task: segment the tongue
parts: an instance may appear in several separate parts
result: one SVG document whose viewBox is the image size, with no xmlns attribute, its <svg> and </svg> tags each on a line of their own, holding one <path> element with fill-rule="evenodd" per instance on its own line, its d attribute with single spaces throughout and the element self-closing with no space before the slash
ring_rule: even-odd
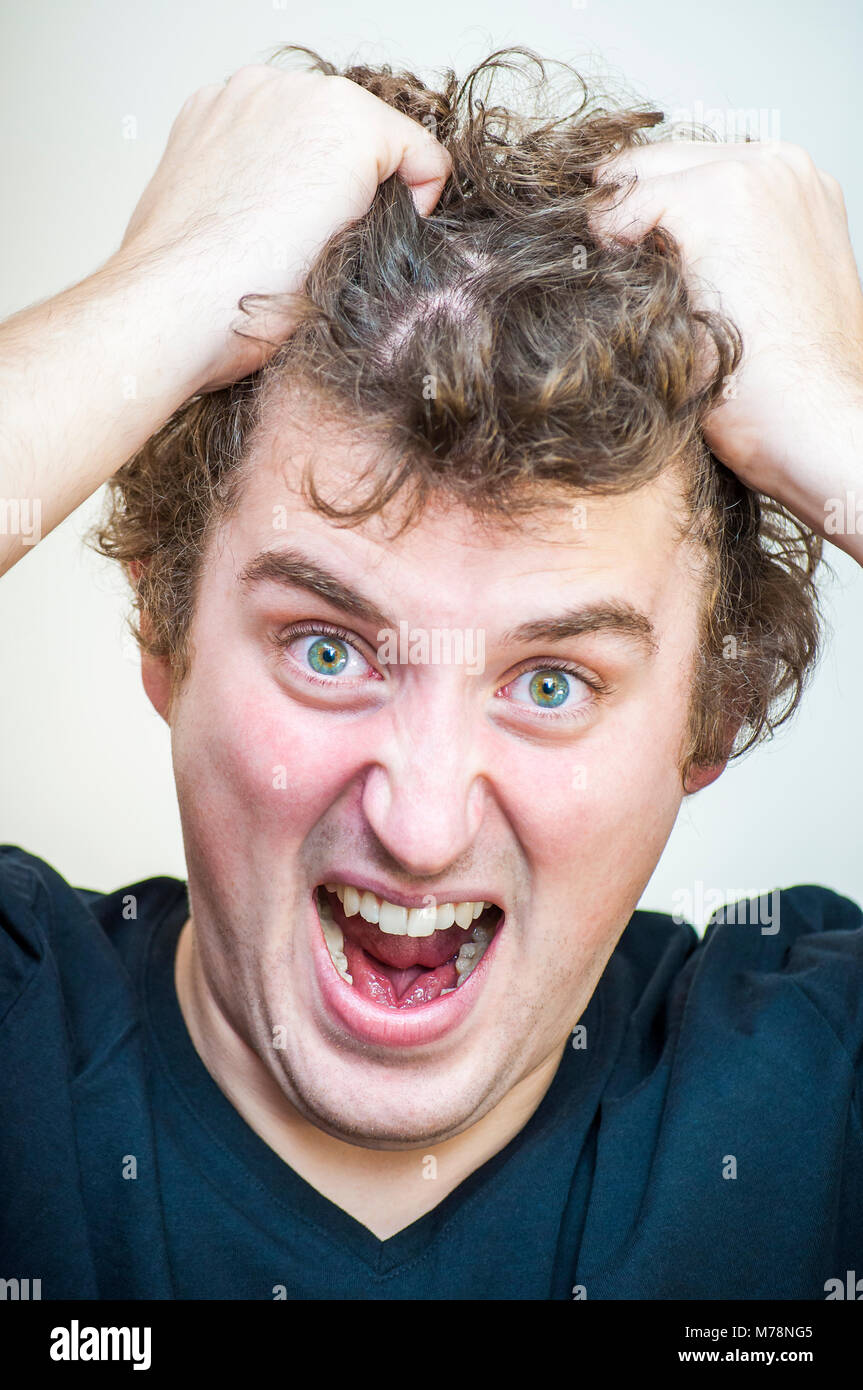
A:
<svg viewBox="0 0 863 1390">
<path fill-rule="evenodd" d="M 400 999 L 419 976 L 432 972 L 425 971 L 422 966 L 413 966 L 403 970 L 392 967 L 382 965 L 378 967 L 383 970 L 392 983 L 395 994 Z"/>
<path fill-rule="evenodd" d="M 430 970 L 418 965 L 400 968 L 385 964 L 368 953 L 361 945 L 346 935 L 344 945 L 348 968 L 355 989 L 374 1002 L 395 1008 L 409 1007 L 429 1002 L 438 997 L 443 989 L 456 987 L 458 979 L 454 958 Z"/>
</svg>

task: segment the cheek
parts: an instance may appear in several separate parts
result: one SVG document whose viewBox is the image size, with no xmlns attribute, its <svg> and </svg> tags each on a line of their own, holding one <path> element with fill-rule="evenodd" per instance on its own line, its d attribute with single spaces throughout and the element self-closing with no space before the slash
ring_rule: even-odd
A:
<svg viewBox="0 0 863 1390">
<path fill-rule="evenodd" d="M 533 888 L 531 907 L 532 935 L 523 970 L 537 972 L 546 1005 L 556 997 L 566 1013 L 577 999 L 584 1006 L 655 868 L 673 826 L 683 793 L 674 759 L 675 743 L 658 730 L 653 738 L 635 722 L 619 720 L 593 730 L 567 748 L 541 750 L 524 745 L 510 754 L 510 787 L 518 787 L 517 804 L 510 802 L 510 820 L 529 858 Z"/>
<path fill-rule="evenodd" d="M 330 809 L 366 759 L 362 721 L 343 720 L 293 702 L 275 683 L 252 670 L 221 674 L 220 683 L 201 666 L 185 692 L 173 726 L 174 762 L 178 793 L 188 821 L 206 822 L 206 838 L 220 840 L 220 849 L 238 864 L 256 856 L 257 851 L 284 853 L 305 840 L 310 828 Z"/>
<path fill-rule="evenodd" d="M 530 846 L 533 866 L 559 887 L 562 872 L 567 880 L 619 882 L 649 878 L 673 825 L 683 794 L 677 762 L 679 734 L 677 724 L 661 727 L 634 707 L 605 719 L 569 745 L 542 747 L 521 743 L 508 752 L 508 783 L 517 797 L 518 832 L 524 846 Z"/>
</svg>

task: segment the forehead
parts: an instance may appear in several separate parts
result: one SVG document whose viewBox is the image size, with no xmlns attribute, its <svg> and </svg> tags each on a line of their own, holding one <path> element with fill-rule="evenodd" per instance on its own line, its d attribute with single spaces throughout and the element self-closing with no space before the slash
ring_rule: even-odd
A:
<svg viewBox="0 0 863 1390">
<path fill-rule="evenodd" d="M 670 468 L 652 482 L 631 492 L 609 496 L 559 492 L 528 515 L 484 518 L 443 491 L 433 497 L 416 521 L 399 534 L 405 495 L 358 525 L 345 526 L 321 513 L 303 494 L 302 479 L 311 472 L 318 494 L 341 510 L 356 505 L 368 490 L 370 469 L 378 476 L 393 460 L 376 440 L 349 419 L 287 394 L 271 402 L 247 456 L 238 503 L 222 530 L 222 543 L 214 546 L 214 564 L 238 574 L 259 553 L 302 542 L 304 550 L 355 580 L 360 572 L 373 599 L 461 614 L 480 605 L 502 609 L 522 598 L 552 597 L 559 588 L 577 586 L 580 597 L 636 600 L 659 620 L 699 603 L 703 565 L 691 545 L 680 540 L 685 511 L 680 474 Z"/>
</svg>

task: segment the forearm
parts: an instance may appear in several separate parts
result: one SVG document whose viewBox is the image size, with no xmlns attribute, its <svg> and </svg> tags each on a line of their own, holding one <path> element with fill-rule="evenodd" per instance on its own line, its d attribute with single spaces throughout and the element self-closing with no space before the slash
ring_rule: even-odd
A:
<svg viewBox="0 0 863 1390">
<path fill-rule="evenodd" d="M 789 510 L 815 531 L 863 565 L 863 399 L 829 398 L 825 392 L 816 409 L 812 407 L 798 415 L 793 444 L 790 437 L 784 451 L 783 465 L 774 482 L 769 474 L 761 486 L 785 504 Z"/>
<path fill-rule="evenodd" d="M 839 464 L 838 477 L 841 485 L 822 498 L 823 509 L 818 530 L 863 566 L 863 401 L 848 411 L 837 424 L 836 451 Z"/>
<path fill-rule="evenodd" d="M 190 330 L 198 308 L 185 297 L 180 275 L 167 260 L 124 260 L 119 254 L 82 282 L 44 302 L 19 312 L 0 327 L 0 574 L 104 483 L 200 385 L 206 375 L 206 322 Z"/>
</svg>

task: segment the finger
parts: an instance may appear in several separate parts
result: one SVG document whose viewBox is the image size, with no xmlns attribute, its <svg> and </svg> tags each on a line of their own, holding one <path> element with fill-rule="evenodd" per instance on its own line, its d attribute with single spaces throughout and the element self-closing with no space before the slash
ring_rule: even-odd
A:
<svg viewBox="0 0 863 1390">
<path fill-rule="evenodd" d="M 619 184 L 588 216 L 591 233 L 598 239 L 634 243 L 641 239 L 661 222 L 668 220 L 670 206 L 682 193 L 681 181 L 698 169 L 744 157 L 758 142 L 713 143 L 694 141 L 661 141 L 625 150 L 600 163 L 593 178 L 597 185 Z"/>
<path fill-rule="evenodd" d="M 417 211 L 422 216 L 430 215 L 437 203 L 444 186 L 452 171 L 452 159 L 447 150 L 433 137 L 426 133 L 418 142 L 406 146 L 396 172 L 411 190 Z"/>
<path fill-rule="evenodd" d="M 412 118 L 388 108 L 391 127 L 385 153 L 379 163 L 379 183 L 395 172 L 411 191 L 418 213 L 423 216 L 429 215 L 438 201 L 445 183 L 452 171 L 452 160 L 448 151 L 427 128 Z"/>
<path fill-rule="evenodd" d="M 724 162 L 781 162 L 803 179 L 820 173 L 806 148 L 792 142 L 773 140 L 732 141 L 724 142 L 684 141 L 671 139 L 625 150 L 600 163 L 595 173 L 595 183 L 667 176 L 687 170 Z"/>
<path fill-rule="evenodd" d="M 683 180 L 691 176 L 691 166 L 679 172 L 657 177 L 640 178 L 609 194 L 606 200 L 588 214 L 588 223 L 592 236 L 601 242 L 613 241 L 634 245 L 660 224 L 668 226 L 669 231 L 674 231 L 674 209 L 680 205 Z"/>
<path fill-rule="evenodd" d="M 764 147 L 757 142 L 733 142 L 717 143 L 675 140 L 654 143 L 625 150 L 602 162 L 597 168 L 594 178 L 596 184 L 628 180 L 666 177 L 719 162 L 751 157 L 756 153 L 762 153 Z"/>
<path fill-rule="evenodd" d="M 268 64 L 247 64 L 237 69 L 224 79 L 223 86 L 231 88 L 234 93 L 252 90 L 269 81 L 282 79 L 285 75 L 280 69 Z"/>
<path fill-rule="evenodd" d="M 843 215 L 847 214 L 843 190 L 839 181 L 832 175 L 825 171 L 818 171 L 820 181 L 827 195 Z"/>
</svg>

